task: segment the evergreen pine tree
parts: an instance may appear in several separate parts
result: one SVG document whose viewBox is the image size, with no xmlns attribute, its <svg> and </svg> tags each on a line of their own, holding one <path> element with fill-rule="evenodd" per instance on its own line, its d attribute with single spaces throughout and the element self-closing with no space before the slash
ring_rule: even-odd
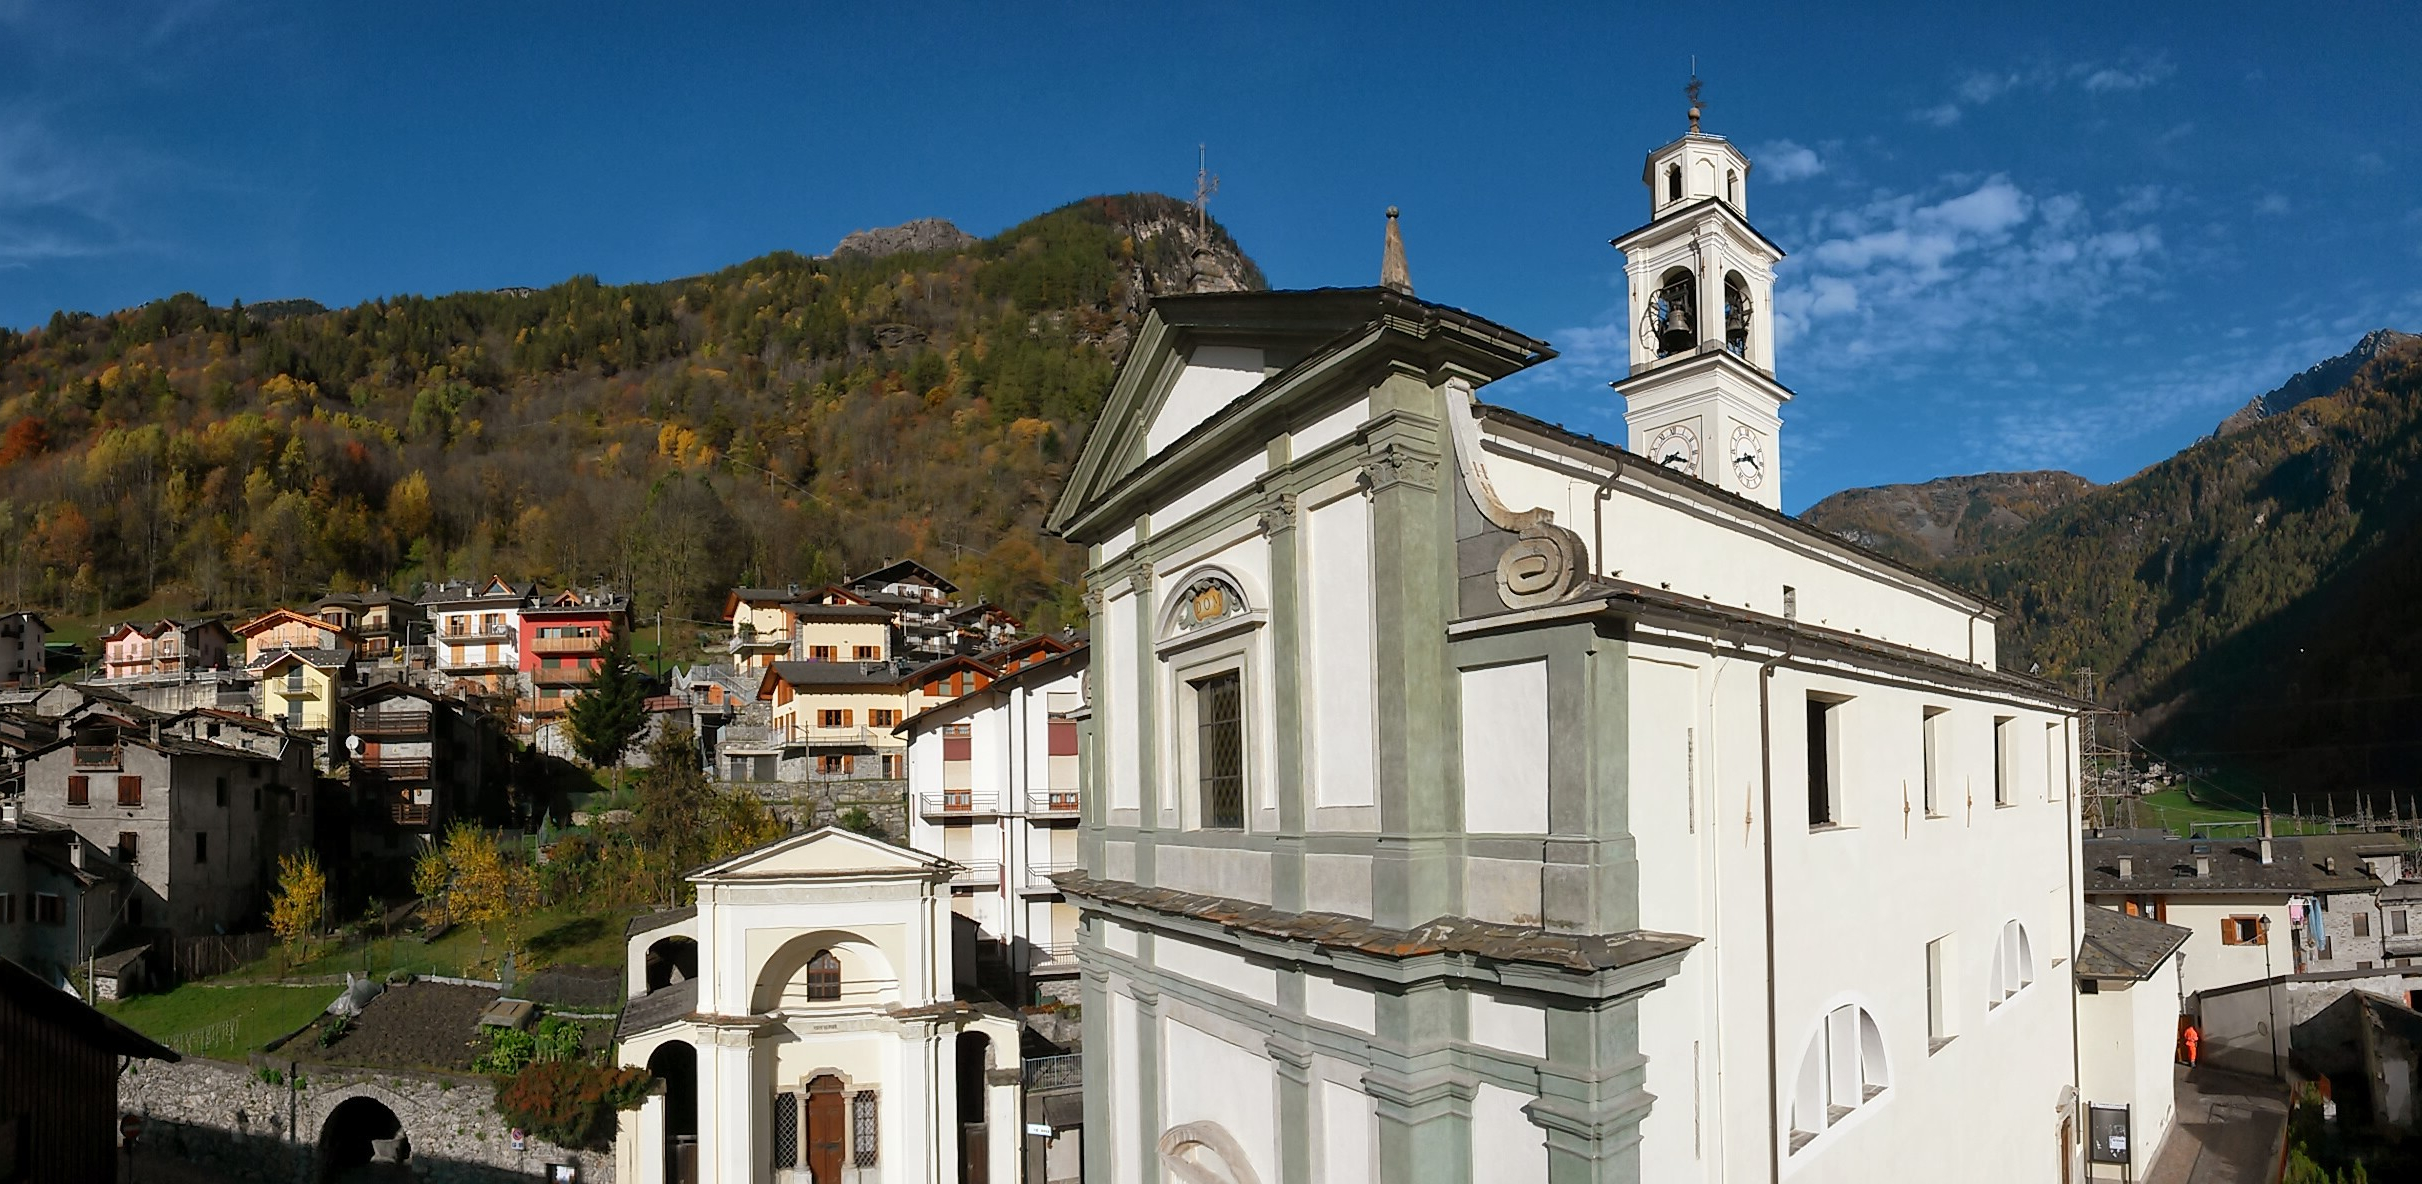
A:
<svg viewBox="0 0 2422 1184">
<path fill-rule="evenodd" d="M 590 684 L 573 700 L 568 713 L 568 729 L 575 752 L 595 767 L 612 763 L 619 775 L 627 748 L 644 723 L 645 691 L 623 636 L 613 637 Z"/>
</svg>

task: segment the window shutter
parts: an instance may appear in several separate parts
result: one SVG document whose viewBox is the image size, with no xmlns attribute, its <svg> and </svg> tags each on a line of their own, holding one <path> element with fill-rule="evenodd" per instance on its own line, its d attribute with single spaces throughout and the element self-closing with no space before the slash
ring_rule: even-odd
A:
<svg viewBox="0 0 2422 1184">
<path fill-rule="evenodd" d="M 81 775 L 71 775 L 67 781 L 67 803 L 73 805 L 89 805 L 89 776 Z"/>
<path fill-rule="evenodd" d="M 143 793 L 142 780 L 139 775 L 120 775 L 117 779 L 117 794 L 118 804 L 123 807 L 140 807 L 143 803 Z"/>
</svg>

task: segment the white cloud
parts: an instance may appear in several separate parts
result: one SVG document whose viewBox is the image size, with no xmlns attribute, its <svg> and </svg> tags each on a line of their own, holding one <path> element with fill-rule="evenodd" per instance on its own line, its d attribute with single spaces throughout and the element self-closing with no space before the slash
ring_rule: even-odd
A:
<svg viewBox="0 0 2422 1184">
<path fill-rule="evenodd" d="M 1776 182 L 1789 182 L 1817 175 L 1825 170 L 1825 163 L 1814 150 L 1787 139 L 1759 146 L 1748 154 L 1757 166 L 1757 179 Z"/>
<path fill-rule="evenodd" d="M 2142 90 L 2162 82 L 2175 73 L 2175 68 L 2165 56 L 2158 56 L 2131 66 L 2100 66 L 2082 65 L 2073 70 L 2083 75 L 2080 85 L 2089 92 L 2104 92 Z"/>
<path fill-rule="evenodd" d="M 2292 202 L 2285 195 L 2274 192 L 2266 192 L 2257 202 L 2255 208 L 2258 213 L 2269 215 L 2283 215 L 2291 212 Z"/>
<path fill-rule="evenodd" d="M 1912 119 L 1939 128 L 1946 128 L 1956 124 L 1962 119 L 1963 111 L 1957 103 L 1946 103 L 1912 112 Z"/>
<path fill-rule="evenodd" d="M 1941 103 L 1919 108 L 1910 114 L 1915 121 L 1942 129 L 1959 124 L 1967 110 L 1987 106 L 2019 91 L 2046 94 L 2072 84 L 2088 93 L 2097 94 L 2141 90 L 2158 84 L 2175 74 L 2175 68 L 2164 54 L 2145 59 L 2111 63 L 2089 61 L 2060 65 L 2043 60 L 2017 69 L 1994 71 L 1972 70 L 1953 82 L 1949 99 Z"/>
</svg>

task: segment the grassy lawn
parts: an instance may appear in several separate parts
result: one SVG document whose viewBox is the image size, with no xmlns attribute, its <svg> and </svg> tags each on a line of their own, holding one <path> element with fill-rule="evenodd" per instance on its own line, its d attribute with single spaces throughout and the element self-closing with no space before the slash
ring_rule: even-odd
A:
<svg viewBox="0 0 2422 1184">
<path fill-rule="evenodd" d="M 268 981 L 284 977 L 331 976 L 351 971 L 382 978 L 395 969 L 423 975 L 486 979 L 495 978 L 503 937 L 501 931 L 484 947 L 478 929 L 459 924 L 431 943 L 409 935 L 343 944 L 329 941 L 299 963 L 284 965 L 277 953 L 225 976 L 231 980 Z M 552 965 L 621 966 L 625 955 L 623 936 L 627 920 L 649 909 L 632 906 L 601 910 L 561 908 L 534 912 L 521 917 L 517 927 L 522 953 L 519 970 L 524 973 Z"/>
<path fill-rule="evenodd" d="M 103 1011 L 138 1031 L 162 1042 L 189 1040 L 185 1052 L 225 1059 L 238 1058 L 302 1026 L 334 1000 L 339 988 L 325 986 L 313 987 L 255 986 L 221 987 L 192 982 L 167 993 L 102 1004 Z M 213 1030 L 215 1025 L 232 1020 L 232 1030 Z"/>
<path fill-rule="evenodd" d="M 2182 833 L 2200 824 L 2234 824 L 2249 826 L 2259 821 L 2257 812 L 2219 804 L 2209 801 L 2195 802 L 2184 789 L 2172 789 L 2137 798 L 2136 815 L 2139 825 L 2161 827 Z M 2282 814 L 2274 817 L 2274 834 L 2295 835 L 2307 833 L 2300 820 Z M 2326 833 L 2326 826 L 2315 826 L 2312 833 Z"/>
</svg>

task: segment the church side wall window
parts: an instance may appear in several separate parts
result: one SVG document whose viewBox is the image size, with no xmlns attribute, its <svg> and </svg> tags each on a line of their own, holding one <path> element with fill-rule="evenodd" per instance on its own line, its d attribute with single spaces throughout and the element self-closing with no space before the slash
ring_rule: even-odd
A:
<svg viewBox="0 0 2422 1184">
<path fill-rule="evenodd" d="M 1680 201 L 1683 195 L 1683 180 L 1681 168 L 1677 165 L 1668 165 L 1667 174 L 1667 201 Z"/>
<path fill-rule="evenodd" d="M 1797 1153 L 1828 1129 L 1850 1116 L 1857 1108 L 1879 1098 L 1889 1086 L 1889 1072 L 1879 1028 L 1871 1014 L 1861 1007 L 1845 1004 L 1828 1012 L 1806 1048 L 1795 1083 L 1790 1116 L 1790 1152 Z"/>
<path fill-rule="evenodd" d="M 1809 824 L 1812 829 L 1841 824 L 1837 758 L 1839 701 L 1811 695 L 1807 701 L 1806 747 Z"/>
<path fill-rule="evenodd" d="M 878 1163 L 879 1145 L 878 1132 L 878 1096 L 875 1090 L 862 1090 L 855 1093 L 851 1098 L 852 1158 L 855 1167 L 872 1167 Z"/>
<path fill-rule="evenodd" d="M 1940 790 L 1942 782 L 1943 734 L 1948 713 L 1944 708 L 1928 707 L 1923 709 L 1921 724 L 1922 742 L 1923 810 L 1928 817 L 1939 817 L 1942 813 L 1940 806 Z"/>
<path fill-rule="evenodd" d="M 1195 691 L 1198 735 L 1197 757 L 1203 826 L 1218 829 L 1242 829 L 1244 825 L 1243 774 L 1243 733 L 1241 679 L 1239 673 L 1231 670 L 1190 684 Z"/>
<path fill-rule="evenodd" d="M 2011 805 L 2010 792 L 2013 779 L 2011 765 L 2015 755 L 2011 741 L 2011 730 L 2015 720 L 2011 717 L 1996 717 L 1994 721 L 1994 763 L 1993 800 L 1997 807 Z"/>
<path fill-rule="evenodd" d="M 1988 1001 L 1989 1007 L 1997 1008 L 2035 980 L 2035 971 L 2030 939 L 2023 925 L 2016 920 L 2010 920 L 2003 926 L 1996 949 L 1993 970 L 1993 992 Z"/>
</svg>

